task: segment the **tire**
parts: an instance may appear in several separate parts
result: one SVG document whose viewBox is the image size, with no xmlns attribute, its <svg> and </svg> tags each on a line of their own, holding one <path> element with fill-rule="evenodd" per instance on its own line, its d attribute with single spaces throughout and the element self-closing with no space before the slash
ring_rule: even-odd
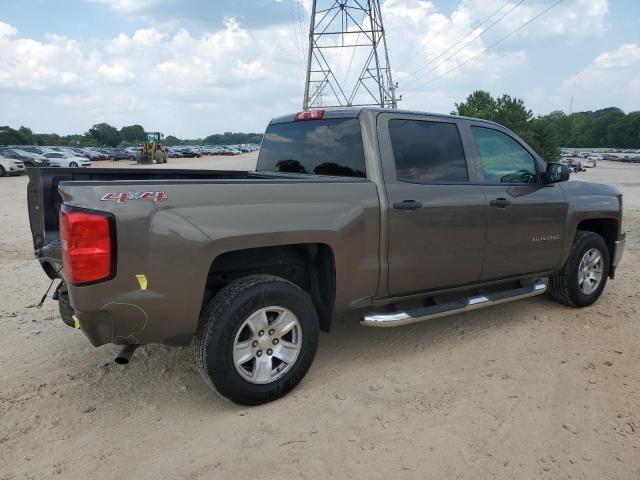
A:
<svg viewBox="0 0 640 480">
<path fill-rule="evenodd" d="M 551 276 L 549 288 L 550 295 L 557 301 L 565 305 L 581 308 L 592 305 L 598 300 L 606 285 L 610 267 L 610 260 L 608 247 L 604 239 L 596 233 L 587 231 L 577 231 L 570 253 L 562 269 Z M 593 291 L 586 293 L 580 285 L 579 278 L 581 263 L 586 254 L 595 250 L 601 255 L 601 277 Z M 584 281 L 589 285 L 592 281 Z"/>
<path fill-rule="evenodd" d="M 259 405 L 280 398 L 291 390 L 303 379 L 310 367 L 316 353 L 319 335 L 319 322 L 315 308 L 307 294 L 296 285 L 279 277 L 268 275 L 253 275 L 238 280 L 226 286 L 210 301 L 202 314 L 195 337 L 194 348 L 195 364 L 207 382 L 220 394 L 236 403 L 246 405 Z M 251 358 L 243 365 L 237 366 L 233 353 L 241 351 L 233 348 L 239 344 L 246 344 L 245 351 L 253 351 Z M 297 324 L 279 339 L 276 331 L 280 319 L 291 321 L 291 313 Z M 253 319 L 269 318 L 259 332 L 253 333 L 254 329 L 246 325 Z M 296 347 L 297 352 L 289 364 L 279 359 L 284 353 L 290 352 L 291 346 Z M 273 311 L 275 306 L 285 311 L 283 317 Z M 260 373 L 269 372 L 261 382 Z M 270 367 L 257 368 L 267 362 Z M 260 315 L 266 310 L 266 318 Z M 275 345 L 272 349 L 260 350 Z"/>
<path fill-rule="evenodd" d="M 6 174 L 6 172 L 3 166 L 0 165 L 0 177 L 4 177 Z"/>
<path fill-rule="evenodd" d="M 73 319 L 74 311 L 70 304 L 68 293 L 66 285 L 62 285 L 58 292 L 58 301 L 59 311 L 61 318 L 66 325 L 73 327 L 75 323 Z"/>
<path fill-rule="evenodd" d="M 78 168 L 78 164 L 75 162 L 71 162 L 69 165 L 70 168 Z"/>
</svg>

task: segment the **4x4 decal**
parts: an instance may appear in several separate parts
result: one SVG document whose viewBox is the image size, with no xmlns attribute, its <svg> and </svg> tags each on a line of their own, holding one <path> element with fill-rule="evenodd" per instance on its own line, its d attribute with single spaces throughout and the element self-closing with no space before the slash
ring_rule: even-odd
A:
<svg viewBox="0 0 640 480">
<path fill-rule="evenodd" d="M 119 193 L 115 192 L 111 192 L 104 195 L 101 199 L 101 201 L 114 201 L 119 204 L 125 204 L 129 200 L 150 200 L 154 202 L 161 202 L 167 199 L 167 194 L 164 192 L 123 192 Z"/>
</svg>

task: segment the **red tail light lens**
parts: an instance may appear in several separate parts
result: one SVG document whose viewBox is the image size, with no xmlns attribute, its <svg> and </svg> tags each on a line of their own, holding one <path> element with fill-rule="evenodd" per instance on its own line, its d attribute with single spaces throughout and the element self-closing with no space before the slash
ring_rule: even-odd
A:
<svg viewBox="0 0 640 480">
<path fill-rule="evenodd" d="M 60 228 L 65 276 L 68 282 L 76 285 L 80 284 L 93 283 L 109 279 L 115 274 L 115 256 L 114 233 L 112 229 L 112 217 L 107 214 L 79 211 L 64 206 L 60 213 Z"/>
<path fill-rule="evenodd" d="M 315 120 L 322 119 L 325 111 L 323 110 L 311 110 L 307 111 L 300 112 L 295 115 L 294 121 Z"/>
</svg>

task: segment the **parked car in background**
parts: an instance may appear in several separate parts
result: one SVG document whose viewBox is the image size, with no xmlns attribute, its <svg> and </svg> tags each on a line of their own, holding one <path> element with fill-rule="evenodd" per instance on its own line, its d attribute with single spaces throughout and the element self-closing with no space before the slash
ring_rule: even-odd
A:
<svg viewBox="0 0 640 480">
<path fill-rule="evenodd" d="M 570 173 L 576 173 L 586 171 L 583 167 L 582 162 L 574 158 L 570 158 L 572 159 L 561 159 L 559 163 L 563 164 L 563 165 L 567 166 L 568 169 Z"/>
<path fill-rule="evenodd" d="M 89 150 L 84 148 L 76 147 L 69 147 L 68 146 L 67 151 L 75 155 L 91 160 L 92 158 L 92 153 L 95 158 L 95 154 Z"/>
<path fill-rule="evenodd" d="M 48 159 L 52 166 L 67 168 L 87 167 L 91 166 L 91 161 L 83 157 L 75 156 L 68 155 L 62 152 L 50 152 L 43 155 Z"/>
<path fill-rule="evenodd" d="M 83 149 L 86 153 L 87 158 L 92 161 L 106 160 L 105 155 L 104 155 L 100 152 L 94 149 L 88 148 L 84 149 Z"/>
<path fill-rule="evenodd" d="M 583 163 L 584 168 L 593 168 L 597 167 L 597 161 L 601 160 L 604 158 L 602 156 L 598 155 L 594 155 L 587 157 L 587 158 Z"/>
<path fill-rule="evenodd" d="M 109 152 L 113 160 L 117 161 L 127 159 L 131 160 L 135 160 L 137 156 L 133 153 L 125 149 L 118 148 L 114 148 L 114 149 L 109 150 Z"/>
<path fill-rule="evenodd" d="M 179 158 L 182 156 L 180 150 L 177 149 L 172 147 L 168 147 L 167 150 L 168 157 L 173 158 Z"/>
<path fill-rule="evenodd" d="M 15 149 L 11 148 L 0 148 L 0 155 L 4 156 L 4 157 L 22 161 L 25 167 L 37 168 L 38 167 L 45 167 L 50 165 L 50 163 L 46 157 Z"/>
<path fill-rule="evenodd" d="M 28 152 L 40 155 L 43 153 L 43 149 L 39 147 L 33 146 L 20 146 L 20 149 L 26 152 Z"/>
<path fill-rule="evenodd" d="M 19 175 L 25 173 L 25 168 L 23 162 L 19 160 L 12 158 L 8 158 L 0 155 L 0 178 L 9 175 Z"/>
<path fill-rule="evenodd" d="M 110 151 L 106 149 L 102 148 L 98 149 L 96 149 L 96 152 L 100 153 L 103 160 L 110 160 L 112 157 Z"/>
<path fill-rule="evenodd" d="M 181 152 L 181 156 L 190 158 L 201 157 L 201 153 L 196 150 L 192 148 L 188 147 L 182 147 L 179 151 Z"/>
</svg>

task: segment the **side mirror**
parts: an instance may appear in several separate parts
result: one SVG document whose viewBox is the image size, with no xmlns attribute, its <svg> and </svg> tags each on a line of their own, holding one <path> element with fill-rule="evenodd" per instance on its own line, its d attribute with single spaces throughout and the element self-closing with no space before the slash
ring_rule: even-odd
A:
<svg viewBox="0 0 640 480">
<path fill-rule="evenodd" d="M 570 173 L 568 168 L 566 165 L 559 163 L 548 163 L 546 170 L 546 183 L 555 183 L 567 181 L 570 177 Z"/>
</svg>

